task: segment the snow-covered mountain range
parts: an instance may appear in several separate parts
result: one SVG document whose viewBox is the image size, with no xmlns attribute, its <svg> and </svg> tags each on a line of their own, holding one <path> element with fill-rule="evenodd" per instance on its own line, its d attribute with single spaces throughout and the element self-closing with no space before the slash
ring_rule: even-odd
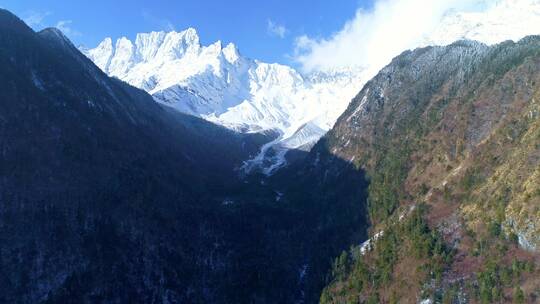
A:
<svg viewBox="0 0 540 304">
<path fill-rule="evenodd" d="M 381 67 L 353 67 L 336 71 L 321 71 L 304 75 L 289 66 L 265 63 L 242 56 L 234 44 L 223 46 L 220 41 L 207 46 L 202 46 L 195 28 L 179 32 L 155 32 L 138 34 L 134 42 L 124 37 L 117 40 L 114 44 L 111 38 L 106 38 L 95 49 L 82 49 L 84 53 L 106 73 L 147 91 L 158 101 L 182 112 L 198 116 L 240 132 L 274 132 L 279 135 L 274 140 L 265 145 L 258 156 L 246 162 L 244 169 L 261 168 L 264 173 L 269 174 L 284 164 L 286 152 L 290 149 L 307 149 L 329 130 L 354 96 L 362 87 Z M 501 0 L 481 13 L 449 11 L 435 30 L 424 37 L 416 46 L 445 45 L 460 39 L 470 39 L 492 44 L 509 39 L 517 40 L 529 34 L 540 33 L 540 0 Z"/>
<path fill-rule="evenodd" d="M 108 38 L 92 49 L 83 52 L 106 73 L 147 91 L 159 102 L 170 106 L 182 112 L 198 116 L 240 132 L 274 132 L 278 134 L 275 140 L 265 145 L 260 155 L 246 162 L 246 170 L 268 159 L 263 172 L 269 173 L 283 164 L 286 151 L 290 149 L 307 149 L 331 128 L 350 100 L 365 81 L 361 70 L 338 71 L 331 73 L 317 73 L 305 76 L 289 66 L 261 62 L 243 57 L 234 44 L 222 45 L 220 41 L 208 46 L 201 46 L 196 30 L 191 28 L 181 32 L 155 32 L 138 34 L 134 43 L 126 38 L 119 38 L 113 46 L 112 39 Z"/>
</svg>

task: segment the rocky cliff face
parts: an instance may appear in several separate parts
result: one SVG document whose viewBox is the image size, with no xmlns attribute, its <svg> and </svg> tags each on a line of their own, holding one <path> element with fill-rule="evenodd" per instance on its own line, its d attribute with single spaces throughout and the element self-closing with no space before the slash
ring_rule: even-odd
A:
<svg viewBox="0 0 540 304">
<path fill-rule="evenodd" d="M 373 234 L 400 226 L 400 232 L 392 235 L 401 240 L 396 249 L 404 252 L 412 230 L 403 227 L 410 211 L 421 206 L 428 206 L 423 216 L 431 230 L 441 236 L 451 253 L 444 265 L 416 261 L 417 265 L 442 266 L 441 276 L 428 288 L 430 273 L 421 275 L 413 269 L 408 274 L 403 272 L 406 258 L 400 254 L 389 263 L 391 278 L 385 284 L 395 284 L 407 278 L 423 278 L 425 285 L 408 285 L 418 293 L 407 297 L 408 301 L 421 300 L 421 290 L 427 291 L 424 296 L 443 294 L 450 284 L 469 280 L 478 287 L 479 297 L 511 299 L 511 292 L 497 294 L 487 293 L 480 273 L 490 267 L 486 261 L 496 261 L 503 267 L 513 257 L 523 257 L 532 264 L 538 256 L 540 219 L 538 211 L 540 200 L 538 169 L 540 165 L 539 100 L 540 88 L 540 37 L 532 36 L 515 43 L 507 42 L 491 47 L 475 42 L 461 41 L 446 47 L 429 47 L 405 53 L 396 58 L 365 86 L 326 137 L 328 149 L 340 158 L 365 169 L 370 178 L 369 195 L 369 208 Z M 366 300 L 376 294 L 387 301 L 404 293 L 387 285 L 389 292 L 377 291 L 383 285 L 370 285 L 350 293 Z M 325 301 L 340 301 L 339 293 L 348 288 L 338 281 L 348 281 L 342 277 L 329 288 Z M 523 287 L 534 298 L 535 288 L 526 286 L 539 283 L 530 277 L 518 279 L 517 285 Z M 471 301 L 476 300 L 473 289 L 459 289 L 464 297 Z M 361 264 L 358 260 L 365 260 L 385 254 L 376 250 L 367 257 L 357 257 L 356 267 Z M 498 246 L 508 246 L 496 254 L 484 252 Z M 478 266 L 469 270 L 470 263 Z M 380 242 L 386 245 L 389 237 Z"/>
</svg>

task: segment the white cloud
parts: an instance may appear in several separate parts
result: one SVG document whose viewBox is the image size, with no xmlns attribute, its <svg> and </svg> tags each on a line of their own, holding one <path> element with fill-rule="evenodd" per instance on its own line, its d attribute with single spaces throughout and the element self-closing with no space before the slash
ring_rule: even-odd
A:
<svg viewBox="0 0 540 304">
<path fill-rule="evenodd" d="M 82 35 L 80 32 L 72 28 L 71 24 L 73 23 L 72 20 L 61 20 L 56 23 L 55 27 L 64 33 L 64 35 L 65 35 L 71 38 L 73 37 L 77 37 Z"/>
<path fill-rule="evenodd" d="M 356 13 L 355 17 L 346 23 L 342 29 L 328 38 L 315 39 L 307 36 L 296 37 L 294 58 L 302 67 L 304 71 L 325 70 L 355 66 L 372 68 L 378 70 L 403 51 L 417 46 L 425 35 L 434 30 L 441 21 L 444 15 L 452 9 L 459 10 L 467 10 L 485 8 L 487 3 L 496 1 L 485 0 L 378 0 L 370 11 L 359 9 Z"/>
<path fill-rule="evenodd" d="M 44 23 L 43 22 L 46 17 L 52 14 L 50 13 L 52 12 L 31 11 L 25 15 L 27 16 L 23 18 L 23 21 L 29 26 L 35 29 L 40 27 L 44 27 Z"/>
<path fill-rule="evenodd" d="M 269 19 L 267 22 L 267 31 L 269 35 L 281 38 L 283 38 L 287 35 L 288 31 L 286 27 L 282 25 L 280 25 Z"/>
</svg>

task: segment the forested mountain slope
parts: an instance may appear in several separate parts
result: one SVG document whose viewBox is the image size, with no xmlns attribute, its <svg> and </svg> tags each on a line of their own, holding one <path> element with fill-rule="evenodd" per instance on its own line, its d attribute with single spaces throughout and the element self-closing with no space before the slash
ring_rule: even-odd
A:
<svg viewBox="0 0 540 304">
<path fill-rule="evenodd" d="M 348 233 L 329 233 L 333 226 L 319 227 L 317 205 L 280 205 L 272 188 L 261 184 L 258 178 L 240 180 L 238 169 L 244 160 L 254 156 L 268 139 L 258 135 L 240 135 L 197 118 L 178 113 L 158 104 L 147 94 L 105 74 L 74 47 L 58 30 L 49 29 L 36 33 L 11 13 L 0 10 L 0 202 L 0 303 L 288 303 L 317 298 L 330 258 L 343 248 L 338 245 L 350 243 Z M 307 270 L 319 259 L 325 262 L 319 271 Z M 305 217 L 308 210 L 315 218 Z M 355 226 L 346 231 L 359 231 Z"/>
<path fill-rule="evenodd" d="M 446 47 L 429 47 L 406 52 L 396 58 L 365 86 L 326 137 L 327 149 L 340 158 L 366 170 L 370 182 L 368 208 L 372 226 L 370 242 L 345 252 L 334 263 L 334 277 L 321 298 L 321 303 L 412 303 L 427 299 L 455 303 L 482 303 L 522 301 L 533 303 L 538 300 L 540 283 L 538 274 L 540 240 L 540 36 L 530 36 L 516 43 L 507 42 L 491 47 L 476 42 L 460 41 Z"/>
<path fill-rule="evenodd" d="M 300 161 L 270 177 L 257 175 L 240 176 L 241 161 L 252 158 L 269 139 L 259 135 L 242 135 L 158 105 L 151 96 L 103 73 L 54 28 L 35 33 L 10 12 L 0 10 L 0 287 L 0 302 L 33 303 L 170 303 L 306 303 L 391 302 L 412 303 L 427 299 L 449 303 L 534 302 L 538 300 L 540 123 L 540 37 L 528 37 L 517 43 L 507 42 L 492 47 L 463 40 L 446 47 L 430 47 L 407 52 L 396 58 L 362 89 L 332 130 Z M 334 265 L 321 297 L 332 259 L 341 253 Z"/>
</svg>

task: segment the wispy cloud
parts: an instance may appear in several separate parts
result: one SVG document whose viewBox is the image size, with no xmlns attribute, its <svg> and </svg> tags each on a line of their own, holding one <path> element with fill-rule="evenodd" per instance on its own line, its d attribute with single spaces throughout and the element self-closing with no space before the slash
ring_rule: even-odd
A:
<svg viewBox="0 0 540 304">
<path fill-rule="evenodd" d="M 82 33 L 74 28 L 72 20 L 60 20 L 55 23 L 48 17 L 54 14 L 49 11 L 30 11 L 23 15 L 23 21 L 29 26 L 38 31 L 46 27 L 54 26 L 61 31 L 68 37 L 71 39 L 82 36 Z"/>
<path fill-rule="evenodd" d="M 283 38 L 287 35 L 288 31 L 288 30 L 285 26 L 278 24 L 270 19 L 268 19 L 267 24 L 267 33 L 272 36 L 276 37 Z"/>
<path fill-rule="evenodd" d="M 29 26 L 35 29 L 38 28 L 44 27 L 44 21 L 47 17 L 51 15 L 53 13 L 46 11 L 45 12 L 39 11 L 31 11 L 27 13 L 26 13 L 24 18 L 23 19 L 24 22 Z"/>
<path fill-rule="evenodd" d="M 169 31 L 176 31 L 176 27 L 174 25 L 169 19 L 163 18 L 159 18 L 157 17 L 145 10 L 143 10 L 142 13 L 142 17 L 148 22 L 155 26 L 159 27 L 160 30 Z"/>
<path fill-rule="evenodd" d="M 67 36 L 71 38 L 76 37 L 78 37 L 82 35 L 79 31 L 75 30 L 72 26 L 72 20 L 61 20 L 56 23 L 55 27 L 60 30 Z"/>
<path fill-rule="evenodd" d="M 377 0 L 372 10 L 359 9 L 353 19 L 348 21 L 341 30 L 326 38 L 314 38 L 306 36 L 296 37 L 294 59 L 302 66 L 305 71 L 321 70 L 357 66 L 379 68 L 388 63 L 391 59 L 407 49 L 416 47 L 419 41 L 439 24 L 445 14 L 451 9 L 461 9 L 473 7 L 479 3 L 492 2 L 496 0 Z"/>
</svg>

